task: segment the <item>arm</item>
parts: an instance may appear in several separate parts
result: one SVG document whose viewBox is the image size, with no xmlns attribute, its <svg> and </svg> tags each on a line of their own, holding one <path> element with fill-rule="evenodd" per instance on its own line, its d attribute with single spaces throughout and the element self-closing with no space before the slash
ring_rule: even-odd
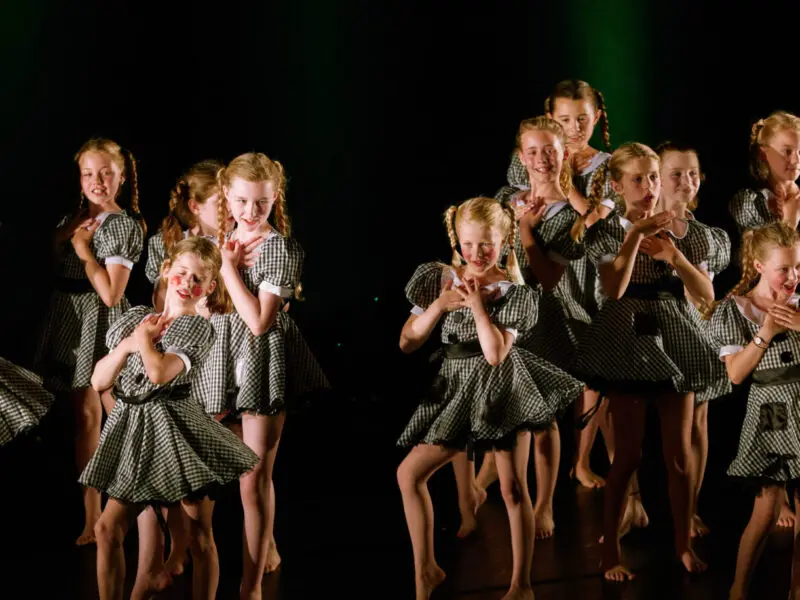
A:
<svg viewBox="0 0 800 600">
<path fill-rule="evenodd" d="M 281 305 L 281 297 L 260 289 L 258 296 L 253 295 L 242 280 L 235 265 L 238 261 L 224 261 L 221 274 L 233 302 L 235 308 L 254 336 L 259 336 L 267 332 L 274 322 Z"/>
<path fill-rule="evenodd" d="M 519 233 L 520 231 L 520 241 L 526 253 L 531 270 L 545 291 L 550 291 L 557 285 L 565 269 L 565 266 L 550 260 L 535 243 L 535 239 L 533 235 L 533 227 L 529 226 L 529 221 L 524 219 L 520 221 Z"/>
<path fill-rule="evenodd" d="M 400 341 L 400 350 L 404 353 L 408 354 L 414 352 L 424 345 L 429 338 L 444 313 L 438 301 L 431 304 L 423 314 L 419 315 L 412 314 L 407 320 L 401 332 Z"/>
<path fill-rule="evenodd" d="M 496 326 L 491 320 L 483 304 L 481 304 L 481 308 L 474 311 L 474 316 L 480 344 L 485 358 L 490 365 L 497 366 L 507 357 L 514 342 L 514 336 L 510 333 Z"/>
<path fill-rule="evenodd" d="M 589 204 L 586 198 L 573 186 L 567 196 L 569 201 L 572 206 L 579 214 L 584 215 L 589 211 Z"/>
<path fill-rule="evenodd" d="M 635 229 L 631 229 L 626 235 L 624 240 L 614 261 L 598 265 L 598 272 L 603 290 L 609 298 L 620 299 L 624 294 L 630 281 L 636 257 L 643 235 Z"/>
<path fill-rule="evenodd" d="M 111 388 L 116 380 L 120 372 L 127 362 L 128 355 L 135 351 L 133 337 L 128 337 L 120 343 L 107 355 L 98 361 L 94 369 L 91 379 L 92 388 L 98 392 L 101 393 Z"/>
<path fill-rule="evenodd" d="M 110 264 L 105 268 L 99 264 L 93 256 L 87 260 L 82 259 L 87 277 L 104 304 L 108 307 L 112 307 L 118 304 L 121 300 L 124 294 L 130 275 L 131 270 L 121 264 Z"/>
<path fill-rule="evenodd" d="M 713 284 L 710 277 L 700 268 L 690 263 L 682 252 L 678 251 L 675 258 L 670 264 L 674 267 L 684 284 L 688 296 L 697 304 L 710 303 L 714 301 L 714 291 Z"/>
<path fill-rule="evenodd" d="M 735 384 L 741 384 L 752 372 L 758 365 L 764 354 L 764 349 L 760 348 L 751 340 L 743 350 L 734 354 L 726 355 L 724 358 L 729 379 Z M 762 326 L 758 331 L 757 335 L 769 343 L 775 333 L 770 327 Z"/>
<path fill-rule="evenodd" d="M 177 355 L 170 353 L 160 353 L 155 347 L 149 334 L 145 339 L 141 335 L 139 341 L 139 351 L 141 355 L 147 376 L 154 385 L 163 385 L 168 383 L 180 374 L 185 368 L 183 360 Z"/>
</svg>

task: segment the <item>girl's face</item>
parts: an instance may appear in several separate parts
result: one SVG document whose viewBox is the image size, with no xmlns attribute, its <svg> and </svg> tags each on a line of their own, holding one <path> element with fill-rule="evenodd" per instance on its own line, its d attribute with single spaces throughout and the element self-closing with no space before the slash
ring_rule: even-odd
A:
<svg viewBox="0 0 800 600">
<path fill-rule="evenodd" d="M 661 187 L 658 160 L 646 157 L 629 160 L 623 169 L 623 176 L 619 182 L 612 181 L 612 187 L 617 194 L 623 197 L 628 211 L 640 214 L 649 214 L 655 206 Z"/>
<path fill-rule="evenodd" d="M 479 277 L 487 273 L 496 266 L 503 243 L 502 233 L 498 229 L 490 227 L 484 224 L 470 221 L 463 221 L 458 224 L 457 235 L 463 258 L 467 263 L 467 272 L 474 276 Z"/>
<path fill-rule="evenodd" d="M 88 151 L 82 154 L 79 161 L 81 188 L 88 202 L 99 205 L 105 205 L 114 201 L 118 193 L 120 187 L 125 180 L 119 165 L 113 161 L 111 156 L 103 152 Z"/>
<path fill-rule="evenodd" d="M 202 234 L 209 235 L 216 235 L 219 227 L 218 218 L 218 212 L 220 197 L 220 193 L 215 193 L 209 197 L 203 203 L 199 203 L 194 200 L 189 200 L 189 208 L 196 218 Z M 228 215 L 226 221 L 226 231 L 230 230 L 234 223 L 233 218 L 227 210 Z"/>
<path fill-rule="evenodd" d="M 177 257 L 169 266 L 165 275 L 168 283 L 166 297 L 176 305 L 186 309 L 194 310 L 198 302 L 216 289 L 216 281 L 213 280 L 209 269 L 198 255 L 189 252 L 185 252 Z"/>
<path fill-rule="evenodd" d="M 785 296 L 793 293 L 800 282 L 800 246 L 785 248 L 774 246 L 770 250 L 765 261 L 761 262 L 756 259 L 754 265 L 757 271 L 766 282 L 775 296 Z"/>
<path fill-rule="evenodd" d="M 599 120 L 601 114 L 590 100 L 586 99 L 573 100 L 566 98 L 557 98 L 554 103 L 552 118 L 561 124 L 565 131 L 567 138 L 567 146 L 572 151 L 580 151 L 587 147 L 591 139 L 595 127 Z"/>
<path fill-rule="evenodd" d="M 265 228 L 277 196 L 272 183 L 268 181 L 251 182 L 240 178 L 234 178 L 231 182 L 230 188 L 224 189 L 230 211 L 238 227 L 245 233 L 257 232 Z"/>
<path fill-rule="evenodd" d="M 521 137 L 521 147 L 519 154 L 521 162 L 525 165 L 531 179 L 531 183 L 541 184 L 558 183 L 565 155 L 565 151 L 559 139 L 552 132 L 541 130 L 530 130 L 523 133 Z"/>
<path fill-rule="evenodd" d="M 700 185 L 700 169 L 698 157 L 695 152 L 687 152 L 671 151 L 666 153 L 662 159 L 661 168 L 662 193 L 665 198 L 673 202 L 680 203 L 685 205 L 691 202 L 697 195 Z"/>
<path fill-rule="evenodd" d="M 761 146 L 761 154 L 768 164 L 771 177 L 778 181 L 795 181 L 800 175 L 800 135 L 794 129 L 783 129 L 775 133 L 767 143 Z"/>
</svg>

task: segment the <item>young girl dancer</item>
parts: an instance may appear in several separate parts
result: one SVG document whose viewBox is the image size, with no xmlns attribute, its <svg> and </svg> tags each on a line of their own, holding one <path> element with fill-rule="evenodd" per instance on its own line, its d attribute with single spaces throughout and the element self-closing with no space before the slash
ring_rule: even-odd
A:
<svg viewBox="0 0 800 600">
<path fill-rule="evenodd" d="M 595 127 L 600 124 L 605 147 L 610 148 L 608 115 L 602 93 L 583 81 L 565 80 L 557 84 L 545 103 L 545 114 L 559 123 L 564 128 L 566 147 L 566 163 L 572 173 L 572 185 L 563 190 L 572 207 L 584 217 L 583 226 L 590 227 L 599 219 L 606 217 L 615 208 L 615 199 L 607 169 L 604 168 L 611 155 L 589 146 Z M 575 416 L 586 421 L 584 426 L 576 430 L 577 445 L 572 474 L 581 485 L 591 488 L 604 486 L 604 480 L 590 469 L 590 456 L 598 427 L 602 428 L 610 460 L 613 460 L 613 435 L 607 413 L 607 401 L 603 400 L 598 406 L 599 399 L 594 391 L 587 389 L 575 405 Z M 577 313 L 577 321 L 588 323 L 597 310 L 598 301 L 597 286 L 597 274 L 591 262 L 584 256 L 569 262 L 558 285 L 559 294 L 570 299 L 571 313 Z M 531 186 L 531 177 L 518 148 L 514 153 L 508 171 L 508 187 L 502 189 L 497 196 L 502 202 L 508 200 L 520 190 L 528 190 Z M 551 464 L 547 469 L 557 471 L 558 465 Z M 587 419 L 595 407 L 597 412 Z M 541 452 L 535 452 L 535 456 L 541 456 Z M 542 458 L 550 456 L 547 452 Z"/>
<path fill-rule="evenodd" d="M 691 418 L 694 406 L 694 393 L 712 386 L 720 374 L 709 367 L 714 351 L 712 342 L 701 334 L 699 314 L 684 296 L 706 303 L 713 301 L 713 286 L 700 265 L 707 260 L 709 240 L 705 230 L 688 224 L 686 237 L 679 239 L 660 234 L 675 218 L 674 212 L 653 213 L 660 193 L 659 158 L 650 148 L 640 144 L 627 144 L 616 150 L 608 164 L 615 192 L 625 200 L 625 215 L 614 213 L 587 231 L 587 253 L 597 266 L 606 298 L 578 354 L 576 372 L 583 373 L 592 386 L 608 395 L 614 424 L 615 456 L 606 486 L 604 520 L 604 567 L 606 580 L 623 581 L 634 576 L 621 562 L 619 542 L 620 520 L 629 492 L 630 479 L 639 466 L 647 399 L 656 402 L 661 419 L 663 449 L 669 478 L 669 491 L 675 530 L 675 549 L 679 559 L 690 573 L 707 568 L 691 549 L 690 525 L 693 513 L 691 470 Z"/>
<path fill-rule="evenodd" d="M 144 507 L 181 503 L 190 520 L 190 545 L 193 562 L 193 598 L 208 600 L 215 598 L 219 575 L 218 560 L 211 527 L 213 503 L 209 496 L 219 486 L 236 479 L 256 465 L 259 458 L 232 433 L 205 414 L 197 397 L 204 391 L 192 385 L 195 371 L 210 350 L 214 333 L 209 321 L 196 313 L 202 298 L 211 313 L 229 308 L 225 290 L 218 277 L 222 259 L 215 243 L 195 237 L 179 242 L 172 251 L 166 273 L 168 282 L 161 314 L 141 305 L 126 312 L 109 330 L 106 341 L 111 352 L 96 365 L 91 382 L 96 392 L 112 389 L 116 403 L 104 427 L 97 450 L 79 479 L 83 485 L 106 492 L 110 498 L 95 528 L 98 548 L 97 569 L 100 600 L 121 600 L 126 566 L 122 545 L 130 523 Z"/>
<path fill-rule="evenodd" d="M 800 476 L 800 436 L 797 423 L 797 400 L 800 394 L 800 316 L 795 288 L 800 282 L 800 237 L 795 229 L 784 222 L 776 222 L 744 234 L 742 248 L 742 279 L 711 314 L 710 330 L 720 348 L 719 355 L 725 363 L 730 380 L 738 384 L 753 375 L 737 455 L 728 470 L 728 474 L 759 490 L 750 520 L 741 537 L 734 581 L 729 596 L 731 600 L 741 600 L 747 597 L 751 577 L 769 534 L 776 526 L 788 487 L 797 503 L 800 499 L 796 484 Z M 790 598 L 797 598 L 800 591 L 800 571 L 799 526 L 795 524 L 791 590 Z"/>
<path fill-rule="evenodd" d="M 241 597 L 253 600 L 261 599 L 261 579 L 264 573 L 277 569 L 280 560 L 273 534 L 275 515 L 275 493 L 272 478 L 276 455 L 284 423 L 287 404 L 303 393 L 328 387 L 327 380 L 294 322 L 281 308 L 284 302 L 300 291 L 300 278 L 304 254 L 299 244 L 291 236 L 285 196 L 286 179 L 281 164 L 260 153 L 247 153 L 239 156 L 218 173 L 218 182 L 237 227 L 226 239 L 223 227 L 229 213 L 222 203 L 219 212 L 219 231 L 223 260 L 221 274 L 230 293 L 236 312 L 230 315 L 230 345 L 227 362 L 218 361 L 202 375 L 214 392 L 206 395 L 206 411 L 216 415 L 229 410 L 240 418 L 243 441 L 258 454 L 260 460 L 256 469 L 242 478 L 240 487 L 244 512 L 244 549 Z M 243 255 L 252 244 L 257 244 L 258 255 L 252 267 L 241 267 Z M 228 395 L 231 380 L 236 388 Z"/>
<path fill-rule="evenodd" d="M 750 141 L 750 173 L 756 183 L 756 187 L 741 190 L 732 199 L 729 208 L 740 232 L 782 220 L 796 229 L 800 220 L 800 190 L 796 182 L 800 174 L 800 118 L 787 112 L 777 111 L 765 119 L 761 119 L 752 126 Z"/>
<path fill-rule="evenodd" d="M 712 279 L 729 265 L 730 257 L 730 238 L 724 230 L 706 225 L 695 220 L 691 211 L 697 207 L 700 184 L 703 178 L 697 153 L 694 149 L 667 142 L 656 148 L 661 161 L 661 193 L 656 210 L 675 213 L 675 218 L 665 229 L 675 239 L 683 239 L 693 233 L 689 229 L 696 229 L 707 237 L 708 257 L 698 266 Z M 693 459 L 692 463 L 694 484 L 694 512 L 691 529 L 691 537 L 703 537 L 709 530 L 697 514 L 698 503 L 708 457 L 708 433 L 707 428 L 708 400 L 729 391 L 725 385 L 720 389 L 709 389 L 696 394 L 691 440 Z M 689 300 L 702 309 L 707 308 L 690 296 Z"/>
<path fill-rule="evenodd" d="M 81 201 L 74 214 L 63 218 L 56 233 L 58 277 L 38 349 L 35 370 L 45 375 L 45 385 L 52 390 L 70 392 L 76 416 L 76 461 L 79 471 L 83 469 L 96 448 L 100 434 L 102 411 L 99 395 L 89 385 L 95 363 L 106 353 L 103 344 L 107 330 L 129 306 L 124 294 L 133 265 L 139 260 L 146 226 L 139 212 L 136 163 L 131 153 L 123 150 L 115 142 L 105 139 L 92 139 L 83 145 L 74 158 L 80 169 Z M 95 490 L 84 489 L 85 527 L 76 544 L 82 545 L 94 542 L 94 526 L 101 513 L 101 495 Z"/>
<path fill-rule="evenodd" d="M 506 598 L 533 598 L 530 576 L 534 539 L 533 510 L 527 488 L 527 467 L 531 430 L 550 425 L 554 416 L 581 387 L 582 383 L 516 345 L 515 339 L 533 326 L 537 318 L 537 294 L 523 283 L 513 249 L 515 233 L 512 213 L 491 198 L 476 198 L 448 209 L 445 216 L 453 257 L 453 267 L 431 262 L 419 266 L 406 287 L 406 295 L 414 307 L 401 333 L 400 346 L 405 353 L 419 349 L 442 320 L 443 363 L 428 397 L 417 409 L 397 444 L 413 448 L 398 468 L 397 474 L 414 553 L 417 599 L 427 599 L 446 576 L 435 561 L 433 543 L 433 509 L 425 482 L 438 470 L 466 448 L 468 452 L 475 448 L 493 449 L 511 527 L 513 566 L 511 586 Z M 497 263 L 506 240 L 511 248 L 505 269 Z"/>
<path fill-rule="evenodd" d="M 54 401 L 54 396 L 42 387 L 41 377 L 0 357 L 0 447 L 4 446 L 17 436 L 37 426 L 41 418 L 48 412 Z"/>
</svg>

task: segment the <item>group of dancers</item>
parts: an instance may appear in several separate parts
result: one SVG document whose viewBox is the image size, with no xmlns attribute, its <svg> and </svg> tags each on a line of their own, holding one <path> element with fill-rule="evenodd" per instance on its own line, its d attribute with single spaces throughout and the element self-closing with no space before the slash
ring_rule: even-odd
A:
<svg viewBox="0 0 800 600">
<path fill-rule="evenodd" d="M 239 481 L 244 518 L 241 599 L 260 599 L 262 576 L 277 569 L 281 560 L 274 540 L 275 496 L 272 476 L 287 406 L 308 392 L 326 389 L 329 383 L 288 312 L 291 299 L 301 297 L 302 248 L 292 236 L 285 195 L 286 178 L 281 164 L 260 153 L 241 154 L 226 165 L 212 161 L 199 162 L 181 176 L 172 192 L 167 214 L 158 233 L 148 240 L 146 274 L 153 285 L 152 306 L 130 306 L 124 294 L 131 272 L 143 253 L 146 226 L 139 212 L 136 163 L 132 155 L 110 139 L 91 139 L 74 156 L 80 172 L 80 200 L 73 213 L 60 221 L 55 237 L 57 276 L 32 371 L 0 360 L 0 446 L 36 426 L 59 395 L 72 402 L 76 421 L 75 457 L 83 490 L 85 526 L 76 544 L 97 544 L 97 580 L 101 600 L 121 600 L 125 575 L 124 538 L 134 520 L 138 519 L 139 561 L 132 599 L 148 598 L 169 585 L 191 555 L 193 598 L 215 599 L 219 576 L 219 562 L 212 529 L 213 502 L 224 484 Z M 171 552 L 165 561 L 165 534 L 169 532 Z M 104 408 L 108 416 L 101 429 Z"/>
<path fill-rule="evenodd" d="M 754 124 L 750 138 L 752 187 L 736 194 L 729 206 L 741 234 L 741 281 L 718 301 L 711 281 L 731 262 L 729 234 L 693 217 L 703 176 L 696 150 L 675 144 L 624 144 L 610 153 L 589 146 L 596 127 L 610 151 L 608 111 L 601 93 L 586 82 L 570 80 L 555 85 L 541 115 L 521 122 L 505 185 L 494 198 L 478 197 L 448 208 L 444 215 L 453 261 L 420 264 L 404 289 L 412 310 L 401 332 L 400 349 L 406 353 L 421 349 L 435 332 L 440 338 L 436 374 L 397 443 L 411 449 L 396 472 L 413 549 L 417 599 L 428 599 L 445 577 L 434 556 L 433 508 L 426 481 L 448 462 L 453 464 L 462 522 L 458 537 L 472 534 L 487 488 L 498 480 L 510 522 L 513 568 L 507 599 L 530 599 L 534 539 L 554 535 L 553 497 L 560 458 L 559 416 L 571 409 L 578 439 L 571 475 L 585 487 L 605 487 L 603 565 L 606 580 L 625 581 L 634 577 L 621 558 L 620 539 L 632 528 L 648 525 L 637 482 L 647 405 L 653 403 L 659 411 L 677 559 L 689 573 L 706 570 L 691 541 L 709 531 L 695 511 L 707 460 L 707 402 L 731 394 L 732 384 L 751 383 L 738 453 L 728 472 L 756 490 L 752 517 L 741 538 L 731 599 L 743 599 L 767 536 L 779 524 L 798 527 L 789 503 L 799 498 L 793 484 L 800 476 L 800 423 L 793 403 L 800 395 L 800 316 L 796 288 L 800 280 L 800 118 L 778 111 Z M 241 599 L 261 599 L 261 577 L 281 564 L 274 536 L 275 496 L 272 475 L 287 408 L 303 394 L 328 388 L 327 379 L 290 315 L 291 302 L 302 297 L 303 250 L 291 234 L 282 164 L 259 153 L 242 154 L 227 164 L 204 160 L 177 180 L 160 230 L 148 240 L 145 273 L 153 285 L 152 306 L 130 306 L 124 294 L 132 269 L 144 252 L 146 226 L 140 214 L 135 158 L 110 139 L 91 139 L 76 154 L 81 193 L 75 210 L 58 224 L 54 247 L 59 272 L 31 372 L 0 358 L 0 446 L 36 426 L 60 395 L 72 403 L 76 429 L 75 458 L 83 491 L 85 526 L 76 544 L 97 544 L 97 577 L 101 600 L 121 599 L 125 574 L 123 539 L 137 518 L 139 561 L 132 599 L 148 598 L 170 584 L 191 555 L 193 597 L 214 599 L 220 575 L 212 527 L 214 500 L 223 485 L 239 481 L 244 517 Z M 590 470 L 589 453 L 600 429 L 612 465 L 606 481 Z M 536 473 L 536 503 L 528 492 L 527 469 L 532 446 Z M 800 594 L 800 564 L 793 563 L 792 591 Z"/>
<path fill-rule="evenodd" d="M 708 455 L 707 402 L 730 395 L 734 384 L 750 383 L 748 402 L 737 455 L 727 471 L 755 491 L 753 514 L 741 538 L 730 599 L 746 599 L 751 578 L 770 531 L 780 524 L 799 528 L 788 502 L 799 499 L 793 484 L 800 476 L 800 374 L 800 315 L 796 288 L 800 280 L 800 188 L 800 118 L 778 111 L 752 125 L 749 162 L 754 187 L 738 192 L 729 205 L 741 237 L 741 281 L 718 301 L 712 279 L 730 265 L 731 241 L 726 231 L 701 223 L 693 217 L 703 176 L 697 151 L 668 141 L 653 149 L 641 143 L 627 143 L 608 153 L 589 146 L 596 126 L 610 151 L 608 111 L 602 93 L 583 81 L 569 80 L 558 83 L 544 104 L 545 114 L 521 122 L 507 175 L 508 183 L 493 198 L 477 197 L 447 209 L 444 220 L 452 252 L 452 264 L 428 263 L 418 266 L 404 290 L 412 309 L 399 337 L 402 352 L 419 350 L 435 332 L 440 335 L 439 370 L 397 443 L 411 449 L 396 471 L 414 554 L 417 600 L 427 599 L 446 576 L 434 557 L 433 508 L 426 481 L 440 468 L 452 462 L 462 522 L 458 537 L 468 536 L 477 526 L 475 515 L 486 498 L 486 488 L 498 479 L 510 523 L 513 569 L 506 600 L 533 599 L 531 580 L 534 539 L 554 535 L 553 497 L 560 456 L 560 439 L 556 419 L 571 406 L 578 444 L 571 474 L 585 487 L 604 487 L 603 570 L 606 581 L 623 582 L 634 577 L 621 556 L 620 539 L 632 528 L 649 524 L 637 485 L 647 408 L 652 403 L 658 411 L 673 523 L 676 560 L 691 574 L 708 569 L 692 548 L 692 540 L 709 532 L 696 511 Z M 606 481 L 591 471 L 588 457 L 598 429 L 602 431 L 611 467 Z M 527 470 L 532 444 L 536 474 L 536 504 L 528 493 Z M 792 597 L 800 598 L 800 551 L 794 551 Z M 484 453 L 480 471 L 475 475 L 475 452 Z"/>
</svg>

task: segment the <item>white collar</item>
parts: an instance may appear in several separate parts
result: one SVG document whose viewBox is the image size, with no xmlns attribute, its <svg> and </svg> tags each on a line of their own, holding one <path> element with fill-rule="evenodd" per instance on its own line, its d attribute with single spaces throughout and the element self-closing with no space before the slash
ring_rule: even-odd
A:
<svg viewBox="0 0 800 600">
<path fill-rule="evenodd" d="M 633 227 L 634 225 L 632 222 L 622 215 L 620 215 L 619 218 L 619 222 L 620 224 L 623 228 L 626 233 L 630 231 Z"/>
<path fill-rule="evenodd" d="M 593 172 L 604 162 L 609 159 L 611 155 L 605 152 L 600 151 L 595 154 L 590 160 L 586 168 L 585 168 L 578 174 L 582 176 Z"/>
<path fill-rule="evenodd" d="M 553 217 L 566 207 L 569 206 L 569 202 L 565 200 L 550 203 L 545 210 L 543 217 L 543 221 L 546 221 Z"/>
<path fill-rule="evenodd" d="M 751 299 L 745 296 L 732 296 L 739 311 L 747 319 L 760 327 L 763 323 L 766 313 L 756 306 Z M 794 293 L 790 298 L 787 305 L 794 305 L 796 310 L 800 302 L 800 295 Z"/>
<path fill-rule="evenodd" d="M 213 235 L 199 235 L 195 237 L 199 237 L 213 241 L 216 241 L 217 237 Z M 186 229 L 183 233 L 183 240 L 187 239 L 192 236 L 191 231 L 191 229 Z"/>
<path fill-rule="evenodd" d="M 113 214 L 125 214 L 122 212 L 103 211 L 94 217 L 95 220 L 98 221 L 98 226 L 103 224 L 108 217 Z"/>
<path fill-rule="evenodd" d="M 499 288 L 501 297 L 505 295 L 514 284 L 510 281 L 506 280 L 501 280 L 481 287 L 481 289 L 491 292 Z M 449 276 L 444 275 L 443 279 L 452 277 L 454 286 L 461 286 L 463 282 L 459 277 L 455 269 L 451 266 L 449 267 Z"/>
</svg>

